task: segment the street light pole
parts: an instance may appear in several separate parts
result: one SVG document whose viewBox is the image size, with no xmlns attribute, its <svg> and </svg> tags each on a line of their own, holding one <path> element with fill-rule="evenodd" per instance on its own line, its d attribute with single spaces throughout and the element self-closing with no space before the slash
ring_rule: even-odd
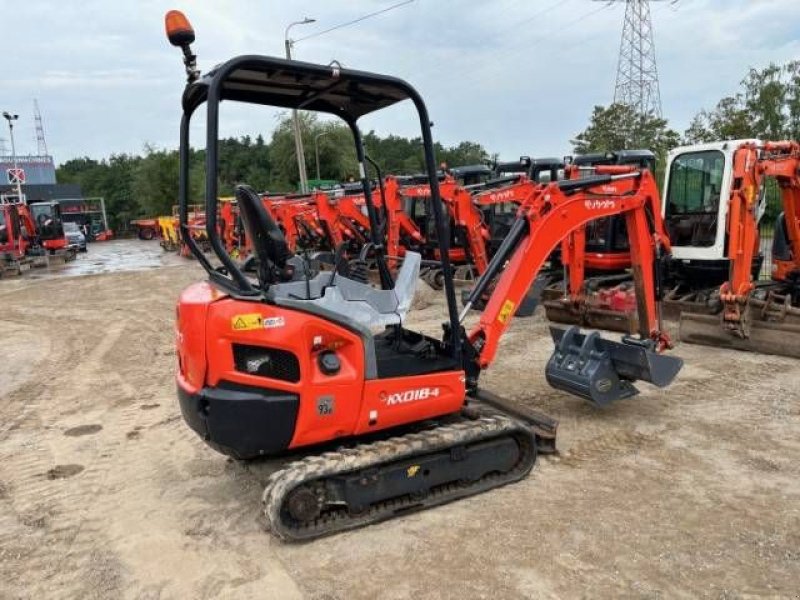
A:
<svg viewBox="0 0 800 600">
<path fill-rule="evenodd" d="M 316 135 L 314 139 L 315 150 L 316 168 L 316 174 L 317 180 L 321 180 L 318 142 L 319 138 L 323 136 L 327 135 L 331 132 L 321 132 Z"/>
<path fill-rule="evenodd" d="M 13 167 L 16 173 L 18 169 L 15 147 L 15 143 L 13 131 L 13 122 L 19 118 L 17 114 L 11 114 L 5 111 L 2 114 L 8 123 L 10 134 L 10 138 L 12 150 L 12 157 Z M 17 202 L 21 203 L 23 201 L 21 183 L 17 172 L 17 179 L 16 183 L 17 191 Z"/>
<path fill-rule="evenodd" d="M 292 114 L 295 143 L 295 148 L 297 159 L 300 183 L 301 193 L 308 193 L 308 182 L 300 124 L 298 109 L 293 109 Z M 315 19 L 306 17 L 301 21 L 292 22 L 286 27 L 285 34 L 285 50 L 287 60 L 291 60 L 291 50 L 293 42 L 289 37 L 289 32 L 292 27 L 296 25 L 302 25 L 312 23 L 316 21 Z"/>
</svg>

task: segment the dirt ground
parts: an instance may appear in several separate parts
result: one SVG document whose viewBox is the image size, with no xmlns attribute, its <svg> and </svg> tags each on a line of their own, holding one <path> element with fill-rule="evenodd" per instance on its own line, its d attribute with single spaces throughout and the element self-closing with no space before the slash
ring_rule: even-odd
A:
<svg viewBox="0 0 800 600">
<path fill-rule="evenodd" d="M 148 255 L 147 268 L 163 264 L 157 245 L 120 241 L 104 250 L 92 244 L 87 262 L 105 253 L 112 257 L 94 270 L 112 272 L 74 277 L 46 276 L 0 281 L 2 366 L 0 370 L 0 598 L 308 598 L 321 600 L 432 598 L 708 597 L 713 598 L 800 598 L 800 361 L 683 345 L 676 351 L 687 363 L 678 380 L 667 391 L 642 387 L 643 394 L 602 411 L 547 387 L 542 370 L 552 347 L 542 317 L 515 321 L 483 386 L 558 418 L 560 456 L 542 459 L 527 480 L 474 498 L 341 535 L 300 545 L 279 543 L 263 530 L 259 494 L 274 463 L 239 464 L 214 453 L 182 423 L 173 386 L 173 304 L 180 289 L 202 275 L 195 263 L 170 260 L 160 268 L 119 272 L 112 256 Z M 414 320 L 433 332 L 444 314 L 440 299 L 414 315 Z"/>
</svg>

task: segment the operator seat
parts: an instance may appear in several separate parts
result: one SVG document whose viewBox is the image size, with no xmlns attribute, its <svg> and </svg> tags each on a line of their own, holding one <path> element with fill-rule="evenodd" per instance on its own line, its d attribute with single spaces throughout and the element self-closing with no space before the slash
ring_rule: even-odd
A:
<svg viewBox="0 0 800 600">
<path fill-rule="evenodd" d="M 259 280 L 266 285 L 266 299 L 280 305 L 291 306 L 309 312 L 324 312 L 326 317 L 349 326 L 356 324 L 362 327 L 375 328 L 401 324 L 410 308 L 415 294 L 421 261 L 419 253 L 407 252 L 392 290 L 381 290 L 334 272 L 322 272 L 313 277 L 275 277 L 289 269 L 296 271 L 292 255 L 278 226 L 266 210 L 257 194 L 247 185 L 238 185 L 235 191 L 246 232 L 252 242 L 254 251 L 259 260 Z"/>
<path fill-rule="evenodd" d="M 286 273 L 287 262 L 292 256 L 282 232 L 265 208 L 260 198 L 252 188 L 246 185 L 237 185 L 235 191 L 235 196 L 238 202 L 243 223 L 247 234 L 253 246 L 254 252 L 259 261 L 259 281 L 263 284 L 271 284 L 279 280 L 291 279 L 291 273 Z"/>
<path fill-rule="evenodd" d="M 363 343 L 364 353 L 364 375 L 366 379 L 386 378 L 425 374 L 457 368 L 458 364 L 452 357 L 436 350 L 436 346 L 422 335 L 404 330 L 402 324 L 414 298 L 421 264 L 421 254 L 407 250 L 392 289 L 379 289 L 333 271 L 321 272 L 313 277 L 297 277 L 279 282 L 268 278 L 269 273 L 259 275 L 266 301 L 297 311 L 308 313 L 339 324 L 360 336 Z M 280 230 L 268 214 L 259 197 L 248 186 L 237 186 L 236 195 L 239 202 L 245 228 L 262 268 L 264 264 L 271 264 L 273 274 L 276 267 L 290 268 L 299 257 L 291 257 Z"/>
</svg>

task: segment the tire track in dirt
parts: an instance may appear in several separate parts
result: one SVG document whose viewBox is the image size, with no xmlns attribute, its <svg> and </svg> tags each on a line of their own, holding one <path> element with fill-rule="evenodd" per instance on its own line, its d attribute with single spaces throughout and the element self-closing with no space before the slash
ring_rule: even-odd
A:
<svg viewBox="0 0 800 600">
<path fill-rule="evenodd" d="M 91 496 L 92 502 L 86 504 L 81 522 L 64 554 L 64 563 L 84 567 L 72 569 L 77 576 L 64 578 L 65 596 L 78 596 L 85 585 L 83 573 L 89 572 L 99 576 L 101 586 L 117 585 L 121 576 L 115 560 L 107 560 L 123 540 L 110 533 L 109 525 L 101 516 L 118 514 L 121 504 L 120 494 L 136 494 L 136 489 L 141 487 L 144 494 L 151 493 L 140 483 L 152 481 L 157 475 L 159 464 L 142 459 L 134 446 L 144 429 L 158 425 L 158 413 L 151 414 L 141 409 L 140 401 L 152 399 L 165 381 L 160 375 L 161 369 L 154 369 L 153 352 L 159 352 L 146 344 L 131 344 L 131 340 L 139 338 L 144 334 L 166 332 L 171 337 L 171 326 L 165 329 L 161 319 L 153 319 L 152 311 L 139 308 L 138 310 L 124 310 L 124 317 L 114 320 L 106 332 L 103 347 L 90 364 L 102 365 L 105 382 L 103 403 L 108 407 L 107 416 L 111 418 L 105 425 L 111 440 L 102 448 L 101 459 L 93 465 L 99 479 L 90 481 L 83 493 Z M 98 540 L 103 540 L 102 554 L 98 555 Z M 105 561 L 99 570 L 96 562 L 100 556 Z M 131 481 L 128 473 L 136 473 L 136 481 Z"/>
<path fill-rule="evenodd" d="M 91 573 L 109 573 L 107 566 L 97 571 L 91 563 L 108 563 L 111 557 L 92 554 L 103 546 L 103 534 L 106 524 L 89 516 L 105 513 L 96 511 L 96 504 L 106 497 L 102 492 L 117 452 L 125 438 L 124 433 L 140 415 L 135 407 L 120 411 L 111 411 L 106 407 L 99 415 L 105 429 L 88 438 L 74 442 L 73 452 L 63 447 L 63 433 L 61 429 L 37 430 L 31 435 L 27 431 L 26 440 L 16 452 L 2 458 L 3 470 L 14 474 L 15 489 L 9 500 L 10 510 L 23 525 L 32 522 L 39 524 L 38 542 L 25 557 L 26 573 L 33 575 L 33 580 L 25 582 L 25 577 L 14 580 L 28 593 L 34 590 L 48 593 L 55 589 L 64 597 L 81 597 L 89 584 L 102 586 L 102 582 L 92 581 Z M 101 338 L 73 369 L 56 377 L 52 384 L 45 386 L 39 402 L 26 404 L 17 424 L 18 428 L 33 421 L 45 421 L 55 416 L 47 413 L 56 397 L 51 391 L 68 389 L 76 383 L 107 375 L 104 358 L 125 332 L 123 323 L 104 329 Z M 48 475 L 64 457 L 65 451 L 70 455 L 68 462 L 82 461 L 83 471 L 70 477 L 54 478 Z M 12 542 L 19 532 L 13 529 L 0 533 L 0 548 Z M 97 421 L 97 406 L 86 406 L 86 397 L 77 408 L 84 408 Z M 6 564 L 0 564 L 0 569 L 5 570 Z"/>
<path fill-rule="evenodd" d="M 601 434 L 592 438 L 578 441 L 574 444 L 564 453 L 560 462 L 565 465 L 576 467 L 588 461 L 610 459 L 639 452 L 647 448 L 659 445 L 661 441 L 658 437 L 631 430 L 623 430 Z"/>
</svg>

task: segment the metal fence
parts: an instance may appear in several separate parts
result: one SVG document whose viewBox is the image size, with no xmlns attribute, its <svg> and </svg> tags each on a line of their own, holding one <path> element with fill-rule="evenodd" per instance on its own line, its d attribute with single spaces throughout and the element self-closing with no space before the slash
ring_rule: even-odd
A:
<svg viewBox="0 0 800 600">
<path fill-rule="evenodd" d="M 775 226 L 778 216 L 783 209 L 780 194 L 780 190 L 775 180 L 771 179 L 767 179 L 765 183 L 766 187 L 766 195 L 765 202 L 766 210 L 759 224 L 760 246 L 760 251 L 763 258 L 763 262 L 758 275 L 758 280 L 763 281 L 771 279 L 772 271 L 772 246 L 775 230 Z"/>
</svg>

